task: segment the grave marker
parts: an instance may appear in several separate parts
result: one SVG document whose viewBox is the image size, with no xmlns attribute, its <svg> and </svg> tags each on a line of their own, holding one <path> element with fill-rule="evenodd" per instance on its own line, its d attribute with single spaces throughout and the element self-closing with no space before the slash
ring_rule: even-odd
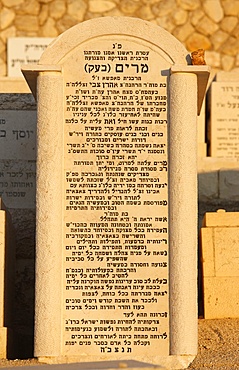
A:
<svg viewBox="0 0 239 370">
<path fill-rule="evenodd" d="M 54 40 L 53 38 L 41 37 L 9 37 L 7 43 L 7 61 L 8 77 L 23 77 L 21 70 L 21 65 L 31 63 L 38 63 L 39 60 L 42 54 L 50 43 L 50 42 Z"/>
<path fill-rule="evenodd" d="M 128 18 L 102 18 L 77 25 L 60 36 L 44 53 L 38 65 L 23 67 L 23 72 L 38 101 L 37 230 L 35 356 L 47 362 L 67 361 L 134 360 L 180 368 L 188 365 L 197 352 L 197 275 L 196 270 L 197 232 L 197 212 L 196 121 L 201 105 L 208 76 L 208 67 L 187 66 L 187 52 L 181 44 L 164 30 L 144 21 Z M 168 247 L 170 247 L 170 270 L 169 265 Z M 168 191 L 168 168 L 170 187 Z"/>
<path fill-rule="evenodd" d="M 1 110 L 0 113 L 0 195 L 8 208 L 35 208 L 35 188 L 36 166 L 36 111 L 18 110 Z"/>
<path fill-rule="evenodd" d="M 210 126 L 210 154 L 212 157 L 229 158 L 237 158 L 239 155 L 239 138 L 238 127 L 239 119 L 238 115 L 239 101 L 239 85 L 235 78 L 238 78 L 238 73 L 223 73 L 219 73 L 216 81 L 212 82 L 210 91 L 211 105 L 210 109 L 211 113 Z"/>
</svg>

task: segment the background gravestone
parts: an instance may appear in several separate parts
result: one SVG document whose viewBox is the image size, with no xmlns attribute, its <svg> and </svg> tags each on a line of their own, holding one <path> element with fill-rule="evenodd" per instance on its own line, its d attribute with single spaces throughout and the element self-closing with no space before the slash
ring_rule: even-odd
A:
<svg viewBox="0 0 239 370">
<path fill-rule="evenodd" d="M 36 141 L 36 111 L 32 110 L 1 110 L 0 113 L 0 170 L 0 194 L 8 208 L 35 208 L 35 183 Z"/>
<path fill-rule="evenodd" d="M 210 125 L 210 154 L 212 157 L 229 158 L 237 158 L 239 155 L 239 142 L 238 125 L 239 119 L 238 115 L 239 99 L 239 73 L 233 73 L 231 78 L 229 73 L 219 73 L 216 81 L 212 82 L 210 90 L 210 108 L 211 112 Z"/>
<path fill-rule="evenodd" d="M 38 144 L 36 297 L 35 355 L 46 362 L 62 361 L 136 360 L 184 367 L 197 352 L 196 253 L 196 117 L 199 113 L 207 78 L 203 82 L 203 89 L 198 88 L 197 73 L 202 77 L 207 68 L 187 66 L 187 53 L 180 43 L 165 31 L 148 23 L 133 19 L 107 18 L 87 22 L 72 28 L 49 46 L 36 66 L 24 66 L 23 71 L 34 93 L 37 85 L 38 113 Z M 192 203 L 192 216 L 189 221 L 184 208 L 190 209 L 190 202 L 186 202 L 184 187 L 188 188 L 187 195 Z M 183 246 L 189 247 L 187 259 L 175 251 Z M 168 243 L 171 247 L 171 267 L 168 271 Z M 168 159 L 171 191 L 168 196 Z M 189 96 L 190 103 L 186 110 L 182 105 Z M 182 277 L 178 277 L 178 266 L 192 266 L 179 271 Z M 187 218 L 187 227 L 182 236 L 182 229 Z M 168 240 L 168 225 L 173 231 Z M 170 136 L 166 126 L 170 118 Z M 185 147 L 188 157 L 185 165 Z M 170 293 L 167 285 L 170 278 Z M 180 170 L 185 177 L 183 182 Z M 169 197 L 171 206 L 168 210 Z"/>
<path fill-rule="evenodd" d="M 53 39 L 49 37 L 9 37 L 7 41 L 7 68 L 9 77 L 22 77 L 21 68 L 22 64 L 34 63 L 38 63 L 41 56 L 44 51 Z"/>
</svg>

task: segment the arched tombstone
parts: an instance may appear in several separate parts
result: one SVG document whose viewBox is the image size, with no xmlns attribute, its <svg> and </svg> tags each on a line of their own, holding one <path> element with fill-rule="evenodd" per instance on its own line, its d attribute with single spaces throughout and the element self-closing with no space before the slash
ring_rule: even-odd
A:
<svg viewBox="0 0 239 370">
<path fill-rule="evenodd" d="M 207 66 L 192 66 L 187 52 L 180 42 L 163 29 L 148 22 L 132 18 L 107 18 L 89 20 L 69 29 L 52 42 L 42 56 L 38 65 L 26 65 L 22 70 L 37 100 L 38 108 L 36 278 L 35 336 L 35 356 L 46 362 L 136 361 L 175 368 L 187 367 L 197 353 L 197 213 L 196 120 L 203 98 L 209 73 Z"/>
</svg>

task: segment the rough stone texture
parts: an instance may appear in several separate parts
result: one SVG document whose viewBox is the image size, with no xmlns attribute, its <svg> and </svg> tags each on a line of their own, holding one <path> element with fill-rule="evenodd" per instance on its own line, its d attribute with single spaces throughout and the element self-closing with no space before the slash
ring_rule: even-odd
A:
<svg viewBox="0 0 239 370">
<path fill-rule="evenodd" d="M 172 33 L 191 51 L 202 48 L 211 52 L 219 52 L 219 58 L 211 58 L 210 67 L 228 71 L 238 66 L 239 40 L 239 0 L 122 0 L 24 0 L 2 0 L 0 18 L 0 39 L 4 44 L 4 49 L 0 57 L 0 76 L 6 76 L 7 71 L 6 65 L 7 37 L 31 37 L 56 37 L 60 34 L 74 25 L 85 20 L 105 16 L 125 16 L 136 17 L 147 20 L 160 26 Z M 227 59 L 231 63 L 224 63 Z"/>
<path fill-rule="evenodd" d="M 202 4 L 206 14 L 215 22 L 220 22 L 223 18 L 224 14 L 223 9 L 219 0 L 204 0 Z"/>
<path fill-rule="evenodd" d="M 228 213 L 223 210 L 218 210 L 216 214 L 211 213 L 204 216 L 204 226 L 201 231 L 202 265 L 203 263 L 204 311 L 204 316 L 206 319 L 215 318 L 227 318 L 238 317 L 238 308 L 239 304 L 238 295 L 239 270 L 237 261 L 238 257 L 238 248 L 237 248 L 239 236 L 238 219 L 238 213 Z"/>
<path fill-rule="evenodd" d="M 0 19 L 1 28 L 4 29 L 6 28 L 11 24 L 15 17 L 15 14 L 13 10 L 7 8 L 3 8 L 2 10 L 1 8 Z"/>
<path fill-rule="evenodd" d="M 193 51 L 201 48 L 205 50 L 209 50 L 210 49 L 212 44 L 211 43 L 209 39 L 205 36 L 199 33 L 195 32 L 188 37 L 186 41 L 186 46 L 189 51 Z"/>
</svg>

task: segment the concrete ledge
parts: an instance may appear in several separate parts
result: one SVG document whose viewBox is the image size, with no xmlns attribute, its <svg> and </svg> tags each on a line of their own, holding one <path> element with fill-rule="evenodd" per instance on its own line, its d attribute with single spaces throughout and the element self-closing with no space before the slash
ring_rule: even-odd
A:
<svg viewBox="0 0 239 370">
<path fill-rule="evenodd" d="M 158 358 L 158 364 L 154 364 L 132 360 L 110 361 L 84 362 L 82 362 L 82 358 L 72 357 L 64 357 L 66 356 L 58 357 L 38 357 L 39 362 L 51 364 L 50 370 L 58 369 L 60 366 L 53 366 L 53 364 L 72 364 L 70 365 L 62 365 L 65 369 L 69 369 L 71 370 L 75 369 L 80 370 L 94 370 L 99 369 L 116 370 L 124 368 L 130 368 L 130 370 L 150 370 L 155 369 L 166 370 L 173 369 L 177 370 L 182 369 L 186 369 L 190 364 L 194 360 L 195 356 L 186 355 L 184 356 L 172 356 L 162 357 Z"/>
<path fill-rule="evenodd" d="M 27 94 L 31 93 L 30 89 L 24 78 L 10 77 L 0 77 L 0 93 L 13 93 L 11 94 L 18 93 L 27 93 Z"/>
<path fill-rule="evenodd" d="M 239 159 L 229 158 L 203 157 L 205 158 L 198 158 L 198 182 L 199 200 L 204 201 L 215 199 L 239 200 Z"/>
</svg>

